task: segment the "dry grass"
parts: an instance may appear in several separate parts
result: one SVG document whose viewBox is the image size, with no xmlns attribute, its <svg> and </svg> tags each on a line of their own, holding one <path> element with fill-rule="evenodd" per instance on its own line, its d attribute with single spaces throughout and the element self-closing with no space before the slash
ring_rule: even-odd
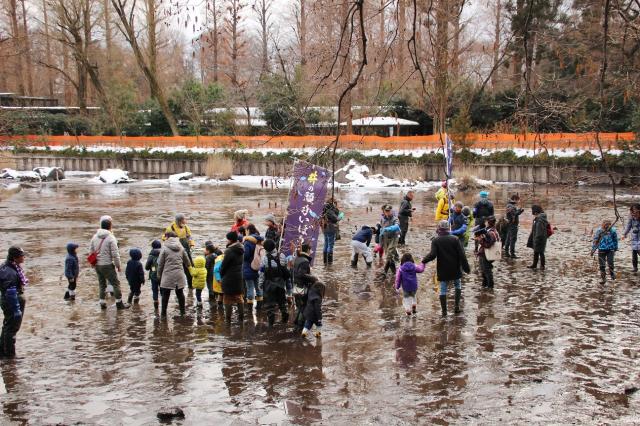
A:
<svg viewBox="0 0 640 426">
<path fill-rule="evenodd" d="M 479 183 L 476 177 L 472 175 L 467 170 L 463 170 L 460 174 L 456 176 L 456 185 L 458 191 L 466 191 L 470 190 L 483 189 L 487 187 Z"/>
<path fill-rule="evenodd" d="M 0 151 L 0 169 L 7 168 L 15 169 L 17 167 L 16 162 L 11 152 L 4 151 Z"/>
<path fill-rule="evenodd" d="M 207 157 L 206 169 L 206 173 L 207 177 L 222 180 L 226 180 L 230 179 L 233 173 L 233 161 L 229 158 L 221 154 L 212 154 Z"/>
<path fill-rule="evenodd" d="M 424 181 L 425 179 L 425 167 L 417 163 L 410 163 L 408 164 L 399 164 L 395 171 L 394 176 L 388 176 L 402 181 L 411 181 L 409 182 Z"/>
</svg>

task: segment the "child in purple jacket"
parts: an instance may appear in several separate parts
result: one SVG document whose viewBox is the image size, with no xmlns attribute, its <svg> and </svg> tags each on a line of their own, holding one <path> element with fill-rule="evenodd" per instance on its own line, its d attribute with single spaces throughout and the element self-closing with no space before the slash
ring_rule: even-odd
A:
<svg viewBox="0 0 640 426">
<path fill-rule="evenodd" d="M 417 305 L 416 294 L 418 286 L 418 282 L 417 273 L 422 273 L 425 269 L 425 264 L 415 264 L 412 255 L 409 253 L 405 253 L 401 259 L 401 265 L 396 274 L 395 289 L 398 294 L 401 287 L 403 291 L 403 304 L 407 316 L 415 315 L 417 312 Z"/>
</svg>

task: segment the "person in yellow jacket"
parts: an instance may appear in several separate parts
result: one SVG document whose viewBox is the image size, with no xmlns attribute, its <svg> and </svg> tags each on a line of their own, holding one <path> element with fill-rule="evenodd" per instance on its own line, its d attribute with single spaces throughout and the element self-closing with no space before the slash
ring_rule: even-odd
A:
<svg viewBox="0 0 640 426">
<path fill-rule="evenodd" d="M 224 253 L 216 257 L 213 270 L 214 272 L 213 279 L 213 283 L 212 287 L 216 297 L 219 309 L 222 309 L 223 305 L 223 299 L 222 280 L 220 272 L 221 265 L 224 258 Z"/>
<path fill-rule="evenodd" d="M 202 305 L 202 292 L 206 285 L 207 270 L 205 266 L 206 264 L 206 260 L 204 256 L 199 256 L 194 259 L 194 266 L 190 267 L 189 272 L 192 278 L 192 284 L 196 291 L 196 298 L 197 302 L 196 307 L 201 309 Z"/>
<path fill-rule="evenodd" d="M 439 199 L 435 214 L 435 221 L 438 222 L 442 220 L 448 220 L 450 211 L 449 204 L 449 197 L 452 202 L 455 198 L 453 193 L 449 189 L 448 193 L 446 190 L 444 193 Z"/>
<path fill-rule="evenodd" d="M 195 244 L 192 238 L 192 234 L 190 228 L 186 223 L 186 219 L 185 215 L 180 213 L 175 216 L 174 222 L 166 228 L 162 238 L 163 242 L 167 239 L 166 234 L 170 232 L 175 233 L 186 252 L 192 266 L 193 262 L 191 251 Z M 185 273 L 187 280 L 188 288 L 192 289 L 192 279 L 189 271 L 185 268 Z"/>
<path fill-rule="evenodd" d="M 443 181 L 441 187 L 435 194 L 435 198 L 437 202 L 438 201 L 443 197 L 444 197 L 447 191 L 447 187 L 448 187 L 447 181 Z"/>
</svg>

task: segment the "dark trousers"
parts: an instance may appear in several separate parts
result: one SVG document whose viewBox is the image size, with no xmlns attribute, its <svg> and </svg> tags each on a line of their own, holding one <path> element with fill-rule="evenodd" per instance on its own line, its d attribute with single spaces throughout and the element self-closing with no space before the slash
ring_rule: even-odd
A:
<svg viewBox="0 0 640 426">
<path fill-rule="evenodd" d="M 160 282 L 156 279 L 152 279 L 151 282 L 152 298 L 154 302 L 158 301 L 160 289 Z"/>
<path fill-rule="evenodd" d="M 161 288 L 162 300 L 161 315 L 166 317 L 168 304 L 170 297 L 171 293 L 171 289 Z M 175 293 L 178 300 L 181 314 L 185 314 L 185 298 L 184 294 L 183 289 L 176 288 Z"/>
<path fill-rule="evenodd" d="M 282 317 L 283 322 L 288 319 L 288 310 L 286 298 L 286 292 L 284 288 L 277 287 L 273 287 L 265 291 L 265 297 L 264 308 L 267 314 L 268 319 L 270 323 L 274 322 L 276 313 L 278 309 L 280 310 Z"/>
<path fill-rule="evenodd" d="M 632 263 L 634 270 L 637 270 L 638 268 L 638 259 L 640 252 L 640 250 L 632 250 Z"/>
<path fill-rule="evenodd" d="M 408 217 L 400 216 L 399 219 L 399 223 L 401 234 L 400 233 L 400 238 L 398 243 L 402 245 L 406 244 L 406 236 L 408 231 L 409 223 L 409 219 Z"/>
<path fill-rule="evenodd" d="M 606 272 L 606 266 L 608 265 L 610 272 L 614 271 L 614 250 L 602 250 L 598 252 L 599 267 L 602 274 Z"/>
<path fill-rule="evenodd" d="M 487 260 L 483 253 L 479 257 L 479 264 L 483 279 L 483 287 L 493 288 L 494 284 L 493 271 L 493 262 Z"/>
<path fill-rule="evenodd" d="M 303 294 L 305 295 L 299 294 L 294 295 L 294 300 L 296 308 L 296 313 L 294 322 L 295 326 L 301 329 L 303 328 L 305 320 L 304 319 L 303 313 L 306 306 L 307 300 L 307 294 Z"/>
<path fill-rule="evenodd" d="M 130 293 L 131 295 L 136 296 L 140 296 L 141 292 L 141 284 L 139 283 L 134 284 L 130 283 L 129 282 Z"/>
<path fill-rule="evenodd" d="M 202 302 L 202 295 L 203 289 L 196 289 L 195 294 L 196 294 L 196 298 L 197 302 Z"/>
<path fill-rule="evenodd" d="M 545 264 L 546 260 L 544 252 L 534 252 L 533 267 L 537 267 L 538 263 L 539 262 L 540 262 L 540 266 L 545 269 Z"/>
<path fill-rule="evenodd" d="M 517 240 L 518 226 L 510 225 L 507 230 L 506 239 L 504 249 L 507 253 L 511 255 L 515 255 L 516 242 Z"/>
<path fill-rule="evenodd" d="M 68 290 L 73 291 L 75 291 L 77 283 L 77 282 L 76 278 L 68 278 Z"/>
<path fill-rule="evenodd" d="M 0 300 L 0 304 L 4 317 L 1 336 L 0 334 L 0 355 L 8 357 L 15 357 L 15 351 L 16 333 L 20 330 L 25 311 L 25 298 L 19 293 L 18 298 L 20 305 L 22 316 L 18 317 L 14 315 L 12 307 L 2 297 Z"/>
</svg>

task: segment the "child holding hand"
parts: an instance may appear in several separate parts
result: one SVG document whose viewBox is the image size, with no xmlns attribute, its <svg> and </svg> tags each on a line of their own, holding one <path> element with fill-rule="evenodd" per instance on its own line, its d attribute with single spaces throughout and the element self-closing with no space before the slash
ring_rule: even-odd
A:
<svg viewBox="0 0 640 426">
<path fill-rule="evenodd" d="M 403 304 L 407 316 L 415 315 L 417 312 L 417 303 L 416 294 L 418 287 L 418 282 L 417 273 L 422 273 L 425 269 L 425 263 L 415 264 L 412 255 L 409 253 L 405 253 L 401 259 L 401 264 L 396 274 L 395 287 L 397 293 L 399 293 L 401 287 L 403 291 Z"/>
</svg>

